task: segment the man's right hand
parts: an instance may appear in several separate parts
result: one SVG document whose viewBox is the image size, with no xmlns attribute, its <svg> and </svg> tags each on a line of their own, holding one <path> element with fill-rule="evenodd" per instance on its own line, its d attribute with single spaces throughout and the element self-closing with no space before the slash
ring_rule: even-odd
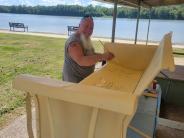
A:
<svg viewBox="0 0 184 138">
<path fill-rule="evenodd" d="M 102 56 L 102 60 L 107 61 L 108 61 L 114 58 L 114 55 L 112 53 L 108 52 L 104 53 Z"/>
</svg>

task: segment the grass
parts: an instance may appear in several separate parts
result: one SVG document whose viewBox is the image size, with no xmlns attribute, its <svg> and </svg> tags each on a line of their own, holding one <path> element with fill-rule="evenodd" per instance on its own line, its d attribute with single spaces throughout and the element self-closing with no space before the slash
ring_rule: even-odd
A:
<svg viewBox="0 0 184 138">
<path fill-rule="evenodd" d="M 41 76 L 49 77 L 57 79 L 61 79 L 61 72 L 63 64 L 64 56 L 64 45 L 66 39 L 35 36 L 0 33 L 0 128 L 6 124 L 11 117 L 7 116 L 11 114 L 13 116 L 20 115 L 20 112 L 14 113 L 14 112 L 25 105 L 25 96 L 22 92 L 12 89 L 12 81 L 17 75 L 22 74 L 29 74 Z M 99 42 L 95 41 L 94 43 L 95 49 L 98 52 L 102 51 L 102 47 Z M 180 53 L 184 53 L 184 49 L 175 49 L 174 52 Z"/>
<path fill-rule="evenodd" d="M 22 74 L 30 74 L 34 75 L 43 76 L 59 79 L 61 79 L 61 72 L 63 64 L 64 54 L 64 47 L 65 39 L 58 38 L 54 38 L 35 36 L 22 35 L 12 34 L 8 34 L 0 33 L 0 127 L 7 121 L 5 114 L 10 113 L 15 109 L 19 107 L 24 106 L 25 102 L 25 96 L 22 92 L 12 89 L 12 81 L 17 75 Z M 101 49 L 100 43 L 94 42 L 97 51 L 100 51 Z"/>
<path fill-rule="evenodd" d="M 182 48 L 174 48 L 174 52 L 173 52 L 175 57 L 184 57 L 184 48 L 180 49 Z"/>
</svg>

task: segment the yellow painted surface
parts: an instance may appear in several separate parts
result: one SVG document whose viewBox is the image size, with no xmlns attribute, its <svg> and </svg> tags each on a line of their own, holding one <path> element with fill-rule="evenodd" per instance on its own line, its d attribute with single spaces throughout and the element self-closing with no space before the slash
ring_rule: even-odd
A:
<svg viewBox="0 0 184 138">
<path fill-rule="evenodd" d="M 119 90 L 122 92 L 132 93 L 134 91 L 139 80 L 140 79 L 143 72 L 144 71 L 130 69 L 128 68 L 123 67 L 113 63 L 110 63 L 105 66 L 105 67 L 97 72 L 94 73 L 90 76 L 81 82 L 81 84 L 91 85 L 99 87 L 103 87 L 109 89 L 115 90 Z"/>
<path fill-rule="evenodd" d="M 149 46 L 128 44 L 106 43 L 105 46 L 105 50 L 111 52 L 115 55 L 115 58 L 109 62 L 103 67 L 88 77 L 78 84 L 69 83 L 51 79 L 38 77 L 27 75 L 21 75 L 16 78 L 13 83 L 14 88 L 31 93 L 37 97 L 36 106 L 37 116 L 39 121 L 37 123 L 37 136 L 43 138 L 121 138 L 125 138 L 127 129 L 130 122 L 135 113 L 139 97 L 158 73 L 163 69 L 174 70 L 174 65 L 172 53 L 171 34 L 166 34 L 162 40 L 159 46 Z M 31 121 L 30 117 L 27 121 Z M 27 111 L 30 111 L 29 106 Z M 31 130 L 31 127 L 27 128 Z"/>
</svg>

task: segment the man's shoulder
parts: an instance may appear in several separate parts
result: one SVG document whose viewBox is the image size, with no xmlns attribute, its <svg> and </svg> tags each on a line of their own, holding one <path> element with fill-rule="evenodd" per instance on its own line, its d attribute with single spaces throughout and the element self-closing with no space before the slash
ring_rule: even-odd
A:
<svg viewBox="0 0 184 138">
<path fill-rule="evenodd" d="M 73 34 L 67 39 L 66 44 L 70 45 L 68 44 L 75 42 L 76 43 L 80 43 L 81 42 L 80 37 L 80 35 L 75 33 Z"/>
<path fill-rule="evenodd" d="M 72 33 L 74 34 L 70 35 L 69 39 L 79 39 L 80 41 L 80 34 L 76 33 Z"/>
</svg>

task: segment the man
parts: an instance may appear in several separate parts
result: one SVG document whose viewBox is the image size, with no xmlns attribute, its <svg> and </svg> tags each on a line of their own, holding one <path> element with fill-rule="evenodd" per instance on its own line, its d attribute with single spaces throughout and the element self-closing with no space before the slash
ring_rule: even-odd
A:
<svg viewBox="0 0 184 138">
<path fill-rule="evenodd" d="M 76 33 L 75 33 L 69 37 L 65 44 L 65 57 L 63 71 L 63 81 L 66 81 L 76 83 L 80 82 L 82 80 L 92 73 L 94 72 L 95 64 L 98 62 L 106 60 L 110 60 L 114 57 L 113 56 L 112 54 L 108 52 L 103 54 L 99 54 L 94 52 L 94 49 L 91 42 L 90 37 L 92 35 L 93 31 L 94 24 L 93 19 L 91 16 L 84 16 L 81 20 L 79 26 L 79 28 Z"/>
</svg>

